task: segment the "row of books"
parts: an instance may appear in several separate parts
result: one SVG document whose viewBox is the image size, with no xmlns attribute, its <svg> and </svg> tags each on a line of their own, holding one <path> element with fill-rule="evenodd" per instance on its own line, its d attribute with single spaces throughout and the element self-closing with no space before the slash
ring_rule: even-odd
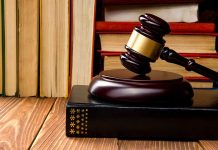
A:
<svg viewBox="0 0 218 150">
<path fill-rule="evenodd" d="M 166 41 L 166 46 L 177 51 L 179 53 L 185 57 L 192 59 L 195 59 L 196 62 L 212 69 L 218 72 L 218 64 L 217 66 L 218 59 L 216 40 L 217 40 L 215 30 L 215 25 L 212 23 L 170 23 L 171 31 L 172 29 L 172 34 L 168 35 L 164 38 Z M 101 49 L 97 51 L 101 56 L 101 60 L 100 64 L 101 68 L 106 70 L 113 69 L 124 68 L 120 62 L 119 55 L 127 50 L 123 47 L 130 37 L 130 33 L 136 23 L 132 23 L 116 22 L 117 23 L 98 22 L 96 29 L 98 31 L 101 47 Z M 182 67 L 175 64 L 168 63 L 162 60 L 158 59 L 155 63 L 152 63 L 152 69 L 157 70 L 168 71 L 177 73 L 182 75 L 189 80 L 190 80 L 194 87 L 198 88 L 212 87 L 213 83 L 208 78 L 207 80 L 200 75 L 196 73 L 187 71 Z M 118 29 L 121 24 L 130 24 L 128 28 L 123 28 L 119 32 L 114 32 L 112 28 Z M 106 29 L 111 26 L 110 31 Z M 133 25 L 131 28 L 131 24 Z"/>
<path fill-rule="evenodd" d="M 1 20 L 1 43 L 0 48 L 1 46 L 0 69 L 0 94 L 7 96 L 15 96 L 15 95 L 23 97 L 30 96 L 53 97 L 68 97 L 69 63 L 69 40 L 70 28 L 69 24 L 70 18 L 70 0 L 57 0 L 53 1 L 47 0 L 1 0 Z"/>
<path fill-rule="evenodd" d="M 127 42 L 134 27 L 139 25 L 139 23 L 132 20 L 121 20 L 125 17 L 121 16 L 116 19 L 109 19 L 105 16 L 119 16 L 120 12 L 126 12 L 121 15 L 128 16 L 128 9 L 134 8 L 143 7 L 151 6 L 157 10 L 163 5 L 171 5 L 172 7 L 182 5 L 188 6 L 197 8 L 188 15 L 192 15 L 194 19 L 192 19 L 187 22 L 180 22 L 181 20 L 174 20 L 174 22 L 170 22 L 170 26 L 172 31 L 171 34 L 165 37 L 167 46 L 190 58 L 195 58 L 200 63 L 217 71 L 216 63 L 217 59 L 217 52 L 216 27 L 214 22 L 217 15 L 217 8 L 213 7 L 215 3 L 202 0 L 153 0 L 155 1 L 143 0 L 136 1 L 134 0 L 93 0 L 87 1 L 73 0 L 73 42 L 72 47 L 73 51 L 72 60 L 72 85 L 79 84 L 86 85 L 90 83 L 92 77 L 98 74 L 103 69 L 113 69 L 122 67 L 119 61 L 118 57 L 120 53 L 125 52 L 124 46 Z M 171 66 L 171 64 L 158 60 L 157 63 L 153 64 L 153 69 L 157 69 L 174 71 L 181 74 L 190 79 L 189 74 L 192 74 L 190 78 L 196 81 L 204 81 L 204 87 L 206 82 L 211 83 L 208 79 L 193 73 L 189 73 L 182 68 L 178 69 L 176 65 Z M 174 11 L 166 13 L 169 16 L 173 16 Z M 147 14 L 147 8 L 142 12 Z M 205 18 L 205 16 L 210 16 L 210 18 Z M 133 17 L 133 19 L 138 19 L 138 17 Z M 136 12 L 137 16 L 141 15 Z"/>
<path fill-rule="evenodd" d="M 151 2 L 145 1 L 135 2 L 137 1 L 129 1 L 121 0 L 116 2 L 112 0 L 104 0 L 103 4 L 104 6 L 104 18 L 96 22 L 95 30 L 96 36 L 96 55 L 100 55 L 99 61 L 97 61 L 95 66 L 99 66 L 100 70 L 97 70 L 97 73 L 102 70 L 117 69 L 124 68 L 121 64 L 119 57 L 120 54 L 126 51 L 124 47 L 127 42 L 134 27 L 141 25 L 137 21 L 138 17 L 143 10 L 147 10 L 147 11 L 152 13 L 154 10 L 157 15 L 163 9 L 166 13 L 168 18 L 164 18 L 165 16 L 161 17 L 170 22 L 171 34 L 165 36 L 164 38 L 166 41 L 166 46 L 176 51 L 185 57 L 193 59 L 198 63 L 210 68 L 218 72 L 218 68 L 217 61 L 218 63 L 217 44 L 217 36 L 215 23 L 211 22 L 202 23 L 198 21 L 199 14 L 197 13 L 199 1 L 174 1 L 174 2 L 166 0 L 166 1 Z M 151 64 L 153 70 L 158 70 L 174 72 L 182 75 L 188 80 L 189 80 L 193 87 L 198 88 L 210 88 L 214 86 L 214 83 L 210 80 L 196 73 L 187 71 L 182 67 L 175 64 L 168 63 L 160 59 Z M 180 7 L 182 8 L 185 6 L 191 10 L 189 14 L 184 14 L 182 15 L 192 17 L 188 20 L 184 20 L 184 18 L 180 18 L 176 20 L 174 15 L 168 15 L 173 13 L 174 11 L 176 16 L 181 16 L 177 13 L 187 12 L 187 10 L 181 10 L 177 9 L 177 11 L 172 9 Z M 169 5 L 157 5 L 158 4 L 167 4 Z M 149 9 L 152 8 L 152 11 Z"/>
</svg>

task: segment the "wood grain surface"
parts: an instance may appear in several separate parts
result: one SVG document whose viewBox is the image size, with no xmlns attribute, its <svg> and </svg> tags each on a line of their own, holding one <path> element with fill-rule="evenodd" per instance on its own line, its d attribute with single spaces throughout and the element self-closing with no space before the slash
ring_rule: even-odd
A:
<svg viewBox="0 0 218 150">
<path fill-rule="evenodd" d="M 55 99 L 37 98 L 28 98 L 0 97 L 0 150 L 4 150 L 11 149 L 15 150 L 36 149 L 41 149 L 45 150 L 48 149 L 69 150 L 67 149 L 76 150 L 120 150 L 164 150 L 162 149 L 169 150 L 218 150 L 218 141 L 208 141 L 204 140 L 200 141 L 163 141 L 141 140 L 119 140 L 115 138 L 70 138 L 66 137 L 65 133 L 66 105 L 67 100 L 62 98 Z"/>
<path fill-rule="evenodd" d="M 66 137 L 65 133 L 65 129 L 66 109 L 66 99 L 62 99 L 61 98 L 57 99 L 54 106 L 46 120 L 42 128 L 32 146 L 31 149 L 35 150 L 36 149 L 44 149 L 42 150 L 49 149 L 55 149 L 59 150 L 62 149 L 66 150 L 70 149 L 72 150 L 76 149 L 76 150 L 80 149 L 84 150 L 88 149 L 89 150 L 96 150 L 100 149 L 109 150 L 114 150 L 118 149 L 117 140 L 116 138 L 70 138 Z"/>
<path fill-rule="evenodd" d="M 218 148 L 218 141 L 214 140 L 201 140 L 203 141 L 199 141 L 199 142 L 204 149 L 207 150 L 217 150 Z"/>
<path fill-rule="evenodd" d="M 1 98 L 0 101 L 0 149 L 21 149 L 23 150 L 28 149 L 32 142 L 35 138 L 44 121 L 52 106 L 55 100 L 56 99 L 49 99 L 27 98 L 23 98 L 25 99 L 17 98 Z"/>
<path fill-rule="evenodd" d="M 122 140 L 124 141 L 119 141 L 120 149 L 121 150 L 136 150 L 140 149 L 151 150 L 202 150 L 202 147 L 197 143 L 199 142 L 194 142 L 172 141 L 143 141 L 132 141 Z"/>
</svg>

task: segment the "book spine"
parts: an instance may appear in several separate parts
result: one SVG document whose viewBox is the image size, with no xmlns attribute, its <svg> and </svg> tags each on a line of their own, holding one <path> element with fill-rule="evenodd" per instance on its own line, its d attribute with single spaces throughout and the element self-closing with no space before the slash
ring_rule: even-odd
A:
<svg viewBox="0 0 218 150">
<path fill-rule="evenodd" d="M 70 3 L 69 8 L 70 6 L 70 12 L 69 10 L 70 14 L 70 27 L 69 25 L 70 30 L 69 33 L 70 31 L 69 36 L 69 71 L 68 86 L 68 92 L 69 94 L 71 89 L 72 75 L 72 59 L 73 55 L 72 57 L 73 49 L 73 0 L 70 0 L 69 3 Z"/>
<path fill-rule="evenodd" d="M 217 128 L 218 122 L 217 120 L 218 112 L 217 110 L 207 111 L 201 111 L 199 107 L 199 109 L 167 109 L 163 109 L 156 107 L 129 107 L 125 106 L 115 107 L 109 105 L 100 107 L 90 105 L 82 104 L 77 104 L 73 105 L 68 105 L 66 112 L 66 135 L 69 137 L 107 137 L 130 138 L 147 138 L 170 139 L 202 139 L 206 138 L 212 139 L 218 137 L 218 132 Z"/>
<path fill-rule="evenodd" d="M 213 23 L 175 23 L 171 22 L 170 24 L 169 22 L 170 28 L 172 33 L 183 33 L 200 34 L 204 34 L 215 33 L 215 24 Z M 111 22 L 97 21 L 96 24 L 96 32 L 99 33 L 131 33 L 135 26 L 139 26 L 141 25 L 137 22 Z"/>
<path fill-rule="evenodd" d="M 5 21 L 4 17 L 5 19 L 4 12 L 4 0 L 1 0 L 1 13 L 2 17 L 1 15 L 2 23 L 2 36 L 1 34 L 2 38 L 2 96 L 5 96 L 5 24 L 4 19 Z"/>
<path fill-rule="evenodd" d="M 189 3 L 197 3 L 201 1 L 199 0 L 151 0 L 153 1 L 149 0 L 136 0 L 138 1 L 134 0 L 103 0 L 105 5 L 124 5 L 137 4 L 135 5 L 140 4 L 174 4 Z"/>
<path fill-rule="evenodd" d="M 179 53 L 180 55 L 184 57 L 197 58 L 218 58 L 218 53 Z M 118 56 L 126 52 L 117 51 L 115 52 L 108 50 L 98 50 L 96 51 L 102 55 L 100 56 Z"/>
</svg>

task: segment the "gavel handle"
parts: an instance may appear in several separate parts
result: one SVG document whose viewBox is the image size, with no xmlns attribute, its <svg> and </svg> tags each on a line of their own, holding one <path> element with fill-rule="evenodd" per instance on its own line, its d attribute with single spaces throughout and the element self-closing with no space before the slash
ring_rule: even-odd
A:
<svg viewBox="0 0 218 150">
<path fill-rule="evenodd" d="M 176 52 L 174 50 L 167 48 L 169 47 L 164 47 L 161 52 L 160 54 L 160 58 L 168 62 L 180 65 L 181 66 L 186 67 L 184 68 L 188 71 L 193 71 L 202 75 L 212 80 L 217 82 L 218 80 L 218 73 L 215 71 L 199 64 L 197 63 L 192 59 L 188 59 L 180 55 Z"/>
</svg>

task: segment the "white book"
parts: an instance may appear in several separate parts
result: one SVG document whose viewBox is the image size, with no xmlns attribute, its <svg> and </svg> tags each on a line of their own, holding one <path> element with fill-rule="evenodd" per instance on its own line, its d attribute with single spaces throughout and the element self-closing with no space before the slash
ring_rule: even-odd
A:
<svg viewBox="0 0 218 150">
<path fill-rule="evenodd" d="M 148 13 L 154 14 L 155 15 L 167 21 L 168 22 L 194 22 L 198 21 L 198 4 L 172 4 L 168 5 L 164 4 L 166 5 L 119 5 L 113 6 L 115 5 L 107 6 L 105 8 L 105 21 L 112 21 L 117 22 L 115 21 L 127 22 L 131 22 L 138 21 L 138 17 L 143 14 Z"/>
</svg>

